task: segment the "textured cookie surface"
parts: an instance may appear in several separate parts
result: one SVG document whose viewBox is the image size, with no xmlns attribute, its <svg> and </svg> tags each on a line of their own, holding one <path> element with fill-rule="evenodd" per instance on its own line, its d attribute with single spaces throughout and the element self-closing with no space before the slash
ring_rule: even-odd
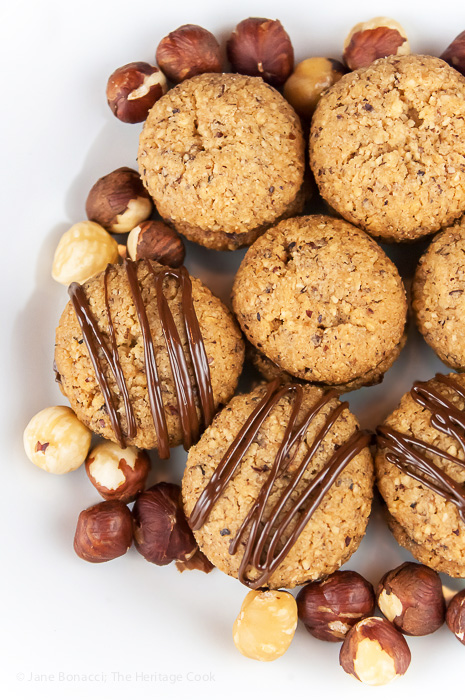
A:
<svg viewBox="0 0 465 700">
<path fill-rule="evenodd" d="M 179 232 L 213 249 L 237 248 L 250 243 L 271 223 L 288 212 L 296 211 L 300 205 L 305 160 L 303 135 L 298 117 L 280 94 L 260 79 L 238 75 L 204 74 L 183 82 L 158 101 L 150 112 L 141 134 L 138 160 L 141 176 L 162 217 L 172 222 Z"/>
<path fill-rule="evenodd" d="M 292 587 L 330 573 L 340 567 L 356 550 L 364 533 L 371 507 L 373 471 L 371 455 L 368 448 L 364 448 L 345 468 L 305 527 L 296 543 L 268 581 L 270 587 Z M 201 549 L 216 566 L 229 575 L 237 576 L 244 549 L 242 542 L 236 554 L 230 556 L 228 549 L 231 541 L 248 512 L 268 476 L 290 417 L 292 402 L 286 395 L 278 404 L 263 424 L 241 463 L 240 467 L 217 502 L 204 525 L 194 533 Z M 264 394 L 265 389 L 262 385 L 247 395 L 237 396 L 220 412 L 197 444 L 190 450 L 182 485 L 185 510 L 188 516 L 224 454 Z M 338 445 L 344 444 L 357 428 L 357 420 L 346 408 L 327 434 L 303 477 L 300 488 L 294 492 L 291 499 L 293 503 L 312 477 L 322 469 Z M 325 418 L 338 402 L 333 398 L 310 424 L 305 438 L 289 471 L 285 471 L 276 481 L 264 514 L 264 521 L 289 482 L 290 475 L 299 465 L 306 451 L 325 422 Z M 322 390 L 305 386 L 301 415 L 312 407 L 322 395 Z"/>
<path fill-rule="evenodd" d="M 157 446 L 157 439 L 148 397 L 141 329 L 123 265 L 112 266 L 108 280 L 110 313 L 113 321 L 120 360 L 137 424 L 137 433 L 134 439 L 128 439 L 128 443 L 149 449 Z M 56 333 L 55 359 L 57 370 L 61 376 L 62 388 L 78 418 L 95 432 L 108 439 L 115 439 L 102 394 L 72 305 L 68 303 L 62 315 Z M 193 301 L 208 359 L 215 406 L 226 403 L 234 392 L 242 368 L 244 349 L 240 332 L 228 309 L 198 280 L 191 277 Z M 155 284 L 145 262 L 138 265 L 138 277 L 146 307 L 153 340 L 170 444 L 174 446 L 181 443 L 182 435 L 174 381 L 158 314 Z M 104 272 L 85 283 L 84 288 L 93 317 L 98 321 L 99 329 L 108 343 L 109 330 L 105 305 Z M 180 286 L 170 277 L 164 284 L 164 291 L 182 342 L 192 384 L 196 386 L 184 328 Z M 124 431 L 127 427 L 123 401 L 110 370 L 102 358 L 103 364 Z"/>
<path fill-rule="evenodd" d="M 344 385 L 365 376 L 366 384 L 379 372 L 386 371 L 389 360 L 394 361 L 399 345 L 402 341 L 407 310 L 404 287 L 395 266 L 371 238 L 345 221 L 323 216 L 310 216 L 290 219 L 269 230 L 252 245 L 239 268 L 233 288 L 233 306 L 241 327 L 250 342 L 282 369 L 299 378 L 331 385 Z"/>
<path fill-rule="evenodd" d="M 379 59 L 370 66 L 344 76 L 321 98 L 312 122 L 310 145 L 310 163 L 322 196 L 345 218 L 373 235 L 393 240 L 408 241 L 436 231 L 451 224 L 465 209 L 465 78 L 439 58 L 412 55 Z"/>
</svg>

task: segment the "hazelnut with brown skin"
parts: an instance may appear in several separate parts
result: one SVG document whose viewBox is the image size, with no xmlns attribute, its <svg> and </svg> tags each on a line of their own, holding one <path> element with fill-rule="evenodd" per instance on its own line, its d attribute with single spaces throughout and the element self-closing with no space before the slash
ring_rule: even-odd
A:
<svg viewBox="0 0 465 700">
<path fill-rule="evenodd" d="M 406 562 L 394 570 L 387 572 L 380 582 L 377 589 L 377 602 L 381 611 L 396 628 L 405 634 L 420 636 L 432 633 L 441 627 L 444 621 L 446 607 L 440 578 L 438 574 L 430 568 L 424 565 Z"/>
<path fill-rule="evenodd" d="M 187 24 L 181 26 L 161 40 L 156 50 L 156 60 L 170 81 L 177 84 L 196 75 L 207 73 L 222 73 L 222 59 L 219 45 L 213 34 L 198 25 Z"/>
<path fill-rule="evenodd" d="M 304 586 L 297 596 L 297 602 L 299 618 L 304 624 L 308 632 L 318 639 L 333 642 L 339 642 L 343 640 L 353 625 L 363 618 L 373 614 L 375 605 L 375 599 L 372 585 L 358 573 L 351 571 L 337 571 L 324 580 L 311 582 Z"/>
<path fill-rule="evenodd" d="M 448 627 L 460 642 L 465 645 L 465 589 L 458 592 L 451 600 L 448 606 L 446 616 L 446 622 Z"/>
<path fill-rule="evenodd" d="M 343 59 L 351 71 L 370 65 L 376 59 L 392 55 L 406 55 L 410 53 L 410 48 L 405 31 L 399 23 L 389 18 L 383 17 L 377 17 L 368 21 L 357 24 L 350 31 L 344 43 Z"/>
<path fill-rule="evenodd" d="M 127 241 L 127 250 L 129 257 L 133 260 L 138 260 L 142 258 L 155 260 L 161 264 L 176 268 L 183 264 L 185 253 L 184 243 L 176 231 L 169 226 L 160 221 L 146 221 L 139 224 L 130 232 Z"/>
<path fill-rule="evenodd" d="M 463 75 L 465 75 L 465 30 L 457 36 L 440 57 Z"/>
<path fill-rule="evenodd" d="M 145 120 L 151 107 L 167 92 L 167 81 L 160 69 L 145 62 L 132 62 L 115 70 L 108 80 L 106 91 L 107 101 L 114 115 L 123 122 L 130 123 L 137 123 Z"/>
<path fill-rule="evenodd" d="M 339 659 L 343 670 L 365 684 L 375 686 L 384 685 L 405 674 L 410 664 L 411 656 L 409 648 L 406 641 L 400 632 L 388 621 L 378 617 L 368 617 L 356 623 L 349 632 L 341 647 Z"/>
<path fill-rule="evenodd" d="M 105 500 L 118 500 L 127 503 L 133 500 L 144 489 L 150 466 L 150 460 L 147 452 L 131 446 L 124 448 L 110 441 L 104 441 L 95 446 L 87 457 L 85 463 L 86 471 L 91 482 Z"/>
<path fill-rule="evenodd" d="M 105 501 L 82 511 L 79 516 L 74 541 L 74 548 L 77 555 L 86 561 L 93 563 L 99 563 L 109 561 L 125 554 L 131 545 L 133 537 L 133 525 L 131 513 L 127 506 L 119 501 Z"/>
<path fill-rule="evenodd" d="M 280 21 L 261 18 L 248 18 L 238 24 L 227 43 L 227 55 L 234 71 L 242 74 L 261 77 L 267 82 L 274 86 L 282 86 L 292 72 L 294 64 L 294 53 L 291 41 Z"/>
<path fill-rule="evenodd" d="M 135 170 L 127 167 L 122 167 L 102 177 L 94 184 L 89 193 L 86 203 L 86 210 L 88 218 L 98 223 L 107 230 L 117 234 L 130 232 L 136 225 L 150 217 L 153 207 L 153 203 L 138 174 Z"/>
<path fill-rule="evenodd" d="M 302 118 L 311 118 L 323 91 L 330 87 L 340 79 L 346 72 L 345 67 L 337 60 L 320 57 L 311 57 L 297 64 L 293 72 L 284 85 L 284 97 Z"/>
</svg>

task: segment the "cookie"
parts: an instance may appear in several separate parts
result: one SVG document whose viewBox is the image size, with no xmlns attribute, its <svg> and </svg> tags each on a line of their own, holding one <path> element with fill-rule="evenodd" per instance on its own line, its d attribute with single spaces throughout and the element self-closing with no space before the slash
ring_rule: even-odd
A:
<svg viewBox="0 0 465 700">
<path fill-rule="evenodd" d="M 420 260 L 415 275 L 412 287 L 412 304 L 418 327 L 427 342 L 439 356 L 444 363 L 457 370 L 465 370 L 465 338 L 464 329 L 465 307 L 465 220 L 463 220 L 436 236 Z"/>
<path fill-rule="evenodd" d="M 374 236 L 393 241 L 410 241 L 434 232 L 452 223 L 465 209 L 465 123 L 463 117 L 463 105 L 465 101 L 465 78 L 443 61 L 435 57 L 408 55 L 383 58 L 366 67 L 346 75 L 322 96 L 312 121 L 310 143 L 310 163 L 321 194 L 327 202 L 346 219 Z"/>
<path fill-rule="evenodd" d="M 299 119 L 292 108 L 276 90 L 258 78 L 239 75 L 202 74 L 179 84 L 158 101 L 151 110 L 141 133 L 138 160 L 142 179 L 153 199 L 161 216 L 188 238 L 207 247 L 220 250 L 235 249 L 250 244 L 271 224 L 281 217 L 295 214 L 303 205 L 302 187 L 305 164 L 304 141 Z"/>
<path fill-rule="evenodd" d="M 354 387 L 370 382 L 385 371 L 397 356 L 403 341 L 407 307 L 404 287 L 395 266 L 378 245 L 368 236 L 343 220 L 322 216 L 296 217 L 282 222 L 265 233 L 248 250 L 236 276 L 233 289 L 233 307 L 239 322 L 248 340 L 262 353 L 285 372 L 308 381 L 344 387 L 354 382 Z"/>
<path fill-rule="evenodd" d="M 182 485 L 184 507 L 198 544 L 208 559 L 224 572 L 239 579 L 250 587 L 292 587 L 331 573 L 341 566 L 356 550 L 364 534 L 371 506 L 373 471 L 368 435 L 358 430 L 357 421 L 345 404 L 340 403 L 335 392 L 325 394 L 321 389 L 293 384 L 281 388 L 278 381 L 257 388 L 249 394 L 237 396 L 220 412 L 197 444 L 190 450 Z"/>
<path fill-rule="evenodd" d="M 157 447 L 161 457 L 169 457 L 169 447 L 183 443 L 186 449 L 198 439 L 201 429 L 210 423 L 218 406 L 227 402 L 233 394 L 243 365 L 244 347 L 240 332 L 230 312 L 198 279 L 190 278 L 185 268 L 173 270 L 145 260 L 136 263 L 127 260 L 121 265 L 112 265 L 81 286 L 74 283 L 70 286 L 70 300 L 63 313 L 56 332 L 55 363 L 62 390 L 79 419 L 93 431 L 110 440 L 147 449 Z"/>
<path fill-rule="evenodd" d="M 453 373 L 448 375 L 437 374 L 435 378 L 425 382 L 416 382 L 409 393 L 404 395 L 399 406 L 378 429 L 378 447 L 375 462 L 378 487 L 389 512 L 388 523 L 399 544 L 409 549 L 417 559 L 437 570 L 456 577 L 465 577 L 465 377 Z"/>
</svg>

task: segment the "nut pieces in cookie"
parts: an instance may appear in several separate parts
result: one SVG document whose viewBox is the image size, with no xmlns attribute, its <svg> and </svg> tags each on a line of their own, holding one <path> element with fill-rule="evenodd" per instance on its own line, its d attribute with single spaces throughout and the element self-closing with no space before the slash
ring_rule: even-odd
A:
<svg viewBox="0 0 465 700">
<path fill-rule="evenodd" d="M 130 123 L 137 123 L 145 120 L 150 109 L 160 97 L 167 92 L 167 82 L 163 73 L 156 67 L 144 62 L 134 62 L 125 65 L 114 71 L 108 81 L 106 91 L 107 101 L 114 115 L 123 122 Z"/>
<path fill-rule="evenodd" d="M 107 562 L 125 554 L 131 545 L 133 537 L 133 528 L 131 512 L 125 504 L 119 501 L 105 501 L 82 511 L 79 516 L 74 541 L 74 548 L 77 555 L 86 561 L 93 563 Z"/>
<path fill-rule="evenodd" d="M 161 40 L 156 51 L 156 60 L 170 81 L 177 84 L 196 75 L 204 73 L 222 73 L 222 61 L 220 47 L 212 33 L 197 25 L 187 24 L 181 26 Z"/>
<path fill-rule="evenodd" d="M 153 206 L 152 200 L 143 185 L 138 173 L 133 169 L 126 167 L 122 167 L 100 178 L 90 190 L 86 203 L 86 210 L 88 218 L 95 221 L 110 232 L 118 234 L 127 233 L 141 222 L 146 220 L 150 216 Z"/>
<path fill-rule="evenodd" d="M 465 589 L 460 591 L 453 597 L 448 606 L 446 616 L 446 624 L 460 642 L 465 645 Z"/>
<path fill-rule="evenodd" d="M 145 488 L 145 484 L 150 467 L 150 461 L 147 452 L 131 446 L 124 448 L 110 441 L 105 441 L 100 443 L 90 452 L 85 461 L 86 471 L 91 482 L 105 500 L 119 500 L 127 503 L 133 500 Z"/>
<path fill-rule="evenodd" d="M 369 21 L 357 24 L 351 30 L 344 43 L 343 60 L 352 71 L 369 65 L 377 59 L 391 55 L 406 55 L 410 53 L 410 46 L 405 32 L 399 23 L 389 18 L 383 17 L 376 17 Z"/>
<path fill-rule="evenodd" d="M 182 265 L 185 257 L 185 250 L 183 241 L 175 230 L 166 224 L 160 221 L 146 221 L 139 224 L 130 231 L 127 241 L 127 253 L 132 260 L 147 259 L 155 260 L 161 264 L 176 268 Z"/>
<path fill-rule="evenodd" d="M 52 276 L 54 280 L 66 286 L 73 282 L 83 283 L 91 277 L 104 270 L 108 264 L 118 262 L 118 247 L 116 242 L 103 227 L 92 221 L 84 221 L 74 225 L 62 235 L 55 252 L 52 267 Z"/>
</svg>

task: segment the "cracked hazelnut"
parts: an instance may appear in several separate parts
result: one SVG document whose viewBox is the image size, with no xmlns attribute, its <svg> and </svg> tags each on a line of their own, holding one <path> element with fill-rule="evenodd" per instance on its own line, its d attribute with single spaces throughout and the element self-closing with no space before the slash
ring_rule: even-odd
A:
<svg viewBox="0 0 465 700">
<path fill-rule="evenodd" d="M 107 101 L 114 115 L 123 122 L 130 123 L 137 123 L 145 120 L 151 107 L 167 92 L 167 82 L 163 73 L 156 67 L 144 62 L 132 62 L 121 67 L 114 71 L 108 80 L 106 91 Z"/>
<path fill-rule="evenodd" d="M 82 511 L 79 516 L 74 541 L 74 548 L 77 555 L 86 561 L 93 563 L 97 563 L 109 561 L 125 554 L 131 545 L 133 537 L 131 513 L 127 506 L 119 501 L 105 501 Z"/>
<path fill-rule="evenodd" d="M 463 75 L 465 75 L 465 30 L 459 34 L 447 48 L 440 57 Z"/>
<path fill-rule="evenodd" d="M 56 474 L 64 474 L 77 469 L 84 461 L 90 448 L 92 432 L 80 422 L 71 408 L 64 406 L 56 406 L 43 409 L 31 419 L 25 429 L 23 437 L 24 446 L 27 456 L 35 465 L 48 472 Z"/>
<path fill-rule="evenodd" d="M 219 45 L 212 33 L 197 25 L 187 24 L 181 26 L 162 39 L 157 47 L 156 56 L 157 62 L 168 78 L 174 83 L 179 83 L 196 75 L 207 73 L 222 73 L 222 59 Z"/>
<path fill-rule="evenodd" d="M 94 184 L 89 193 L 86 203 L 86 210 L 88 218 L 96 222 L 109 231 L 116 234 L 127 233 L 141 222 L 146 220 L 151 214 L 153 206 L 151 198 L 143 185 L 138 173 L 133 169 L 126 167 L 122 167 L 102 177 Z"/>
<path fill-rule="evenodd" d="M 376 17 L 367 22 L 359 23 L 352 28 L 344 43 L 343 60 L 352 71 L 369 65 L 376 59 L 392 55 L 406 55 L 410 53 L 410 48 L 405 31 L 399 23 L 389 18 L 383 17 Z"/>
<path fill-rule="evenodd" d="M 446 624 L 460 642 L 465 645 L 465 589 L 458 592 L 451 600 L 448 606 L 446 616 Z"/>
<path fill-rule="evenodd" d="M 375 599 L 372 585 L 363 577 L 354 571 L 338 571 L 322 581 L 310 582 L 302 588 L 297 596 L 297 602 L 299 618 L 304 624 L 309 633 L 321 640 L 335 642 L 339 642 L 344 639 L 353 625 L 361 619 L 373 615 L 375 604 Z"/>
<path fill-rule="evenodd" d="M 177 232 L 169 226 L 160 221 L 146 221 L 137 225 L 129 234 L 127 241 L 127 249 L 129 257 L 133 260 L 138 260 L 143 258 L 155 260 L 161 264 L 176 268 L 183 264 L 185 253 L 184 244 Z"/>
<path fill-rule="evenodd" d="M 275 86 L 283 85 L 293 70 L 294 60 L 294 53 L 291 41 L 280 21 L 261 18 L 248 18 L 238 24 L 227 43 L 227 55 L 234 71 L 242 74 L 261 77 L 267 82 Z"/>
<path fill-rule="evenodd" d="M 119 500 L 127 503 L 133 500 L 144 489 L 150 466 L 150 462 L 147 452 L 131 446 L 124 448 L 110 441 L 104 441 L 95 446 L 87 457 L 85 463 L 87 473 L 91 482 L 105 500 Z"/>
<path fill-rule="evenodd" d="M 388 621 L 378 617 L 368 617 L 356 623 L 349 632 L 341 647 L 339 659 L 343 670 L 365 684 L 374 686 L 385 685 L 400 676 L 405 674 L 410 664 L 411 656 L 409 648 L 406 641 L 400 632 Z"/>
<path fill-rule="evenodd" d="M 284 86 L 284 96 L 291 105 L 301 117 L 307 118 L 311 117 L 321 96 L 322 92 L 338 81 L 346 72 L 345 67 L 337 60 L 320 57 L 312 57 L 301 62 L 295 67 L 294 71 L 287 80 Z"/>
<path fill-rule="evenodd" d="M 73 282 L 77 282 L 81 284 L 91 277 L 105 269 L 109 263 L 115 263 L 118 259 L 118 247 L 116 242 L 103 227 L 92 221 L 85 221 L 75 224 L 62 235 L 55 252 L 52 267 L 52 276 L 54 280 L 66 286 Z"/>
<path fill-rule="evenodd" d="M 445 617 L 445 602 L 440 578 L 438 574 L 427 566 L 410 562 L 406 562 L 395 569 L 386 573 L 379 583 L 377 591 L 377 600 L 380 610 L 395 627 L 405 634 L 416 636 L 426 635 L 435 631 L 443 624 Z"/>
</svg>

